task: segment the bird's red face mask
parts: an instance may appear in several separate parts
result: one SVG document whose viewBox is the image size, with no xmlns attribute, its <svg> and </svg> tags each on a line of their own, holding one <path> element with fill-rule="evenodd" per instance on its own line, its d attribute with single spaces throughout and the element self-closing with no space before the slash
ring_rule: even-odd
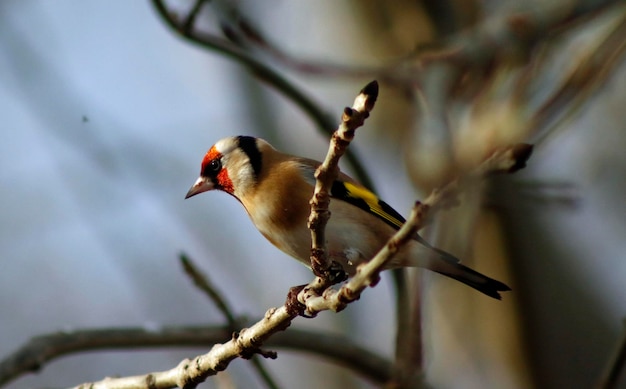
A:
<svg viewBox="0 0 626 389">
<path fill-rule="evenodd" d="M 219 189 L 231 194 L 233 193 L 233 186 L 228 174 L 227 169 L 223 168 L 221 160 L 222 160 L 222 154 L 216 150 L 214 145 L 207 153 L 203 159 L 201 166 L 201 172 L 199 177 L 186 194 L 186 199 L 204 192 L 215 189 Z"/>
</svg>

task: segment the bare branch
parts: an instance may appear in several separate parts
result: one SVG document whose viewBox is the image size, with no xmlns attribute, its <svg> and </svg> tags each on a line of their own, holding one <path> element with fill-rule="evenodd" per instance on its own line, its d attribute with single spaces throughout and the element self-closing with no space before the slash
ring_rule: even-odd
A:
<svg viewBox="0 0 626 389">
<path fill-rule="evenodd" d="M 261 31 L 244 15 L 229 2 L 223 2 L 213 6 L 225 8 L 221 15 L 232 15 L 231 19 L 221 20 L 227 27 L 229 35 L 239 43 L 238 48 L 245 44 L 251 53 L 255 49 L 272 59 L 300 73 L 328 77 L 372 78 L 404 88 L 409 84 L 414 84 L 423 68 L 433 62 L 448 62 L 460 65 L 482 65 L 487 63 L 501 51 L 508 51 L 513 47 L 530 50 L 536 42 L 543 40 L 550 34 L 601 11 L 613 4 L 619 4 L 618 0 L 560 0 L 531 5 L 524 9 L 513 9 L 494 18 L 488 23 L 477 24 L 476 28 L 453 36 L 442 42 L 431 43 L 417 47 L 413 53 L 380 66 L 369 67 L 349 66 L 299 59 L 283 51 L 267 39 Z M 189 30 L 183 37 L 197 44 L 212 45 L 212 37 L 202 32 Z M 162 3 L 158 0 L 152 0 L 156 3 Z"/>
<path fill-rule="evenodd" d="M 204 326 L 202 327 L 173 327 L 157 329 L 127 328 L 92 330 L 80 330 L 68 332 L 61 332 L 35 337 L 0 363 L 0 385 L 9 383 L 26 373 L 37 371 L 51 361 L 62 356 L 81 352 L 99 350 L 123 350 L 143 348 L 186 347 L 210 346 L 229 337 L 230 329 L 226 326 Z M 330 360 L 353 371 L 374 382 L 380 384 L 387 380 L 390 365 L 389 361 L 362 347 L 347 337 L 308 330 L 291 329 L 290 331 L 277 334 L 267 341 L 267 346 L 313 353 Z"/>
<path fill-rule="evenodd" d="M 587 102 L 595 91 L 606 83 L 613 71 L 620 62 L 626 50 L 626 42 L 623 38 L 626 33 L 626 8 L 622 5 L 614 8 L 616 12 L 621 12 L 621 17 L 615 24 L 597 44 L 593 50 L 589 50 L 586 56 L 579 61 L 576 67 L 538 110 L 532 118 L 529 124 L 529 128 L 535 128 L 539 135 L 534 143 L 543 142 L 548 136 L 553 136 L 555 131 Z"/>
<path fill-rule="evenodd" d="M 195 4 L 185 19 L 182 25 L 184 33 L 188 35 L 192 33 L 197 17 L 201 10 L 204 3 L 209 0 L 196 0 Z"/>
<path fill-rule="evenodd" d="M 369 115 L 375 104 L 378 94 L 378 84 L 375 80 L 362 89 L 356 98 L 352 108 L 346 107 L 342 116 L 342 121 L 338 128 L 332 135 L 328 152 L 325 159 L 315 172 L 316 183 L 313 196 L 310 202 L 311 208 L 308 225 L 311 231 L 312 242 L 311 257 L 311 267 L 315 275 L 322 278 L 329 278 L 328 271 L 330 264 L 326 251 L 325 227 L 331 215 L 328 209 L 330 201 L 330 191 L 332 184 L 337 178 L 339 171 L 338 165 L 339 159 L 343 156 L 354 136 L 356 129 L 363 125 L 364 121 Z"/>
<path fill-rule="evenodd" d="M 185 253 L 180 253 L 180 260 L 187 275 L 191 278 L 195 285 L 211 299 L 224 316 L 226 318 L 228 326 L 234 331 L 237 326 L 237 320 L 234 313 L 225 299 L 214 285 L 210 282 L 209 278 L 196 267 L 191 260 Z"/>
<path fill-rule="evenodd" d="M 211 283 L 209 278 L 198 269 L 187 255 L 183 253 L 180 257 L 181 262 L 185 271 L 191 278 L 195 285 L 211 299 L 224 316 L 231 331 L 235 331 L 239 324 L 233 311 L 226 300 L 215 286 Z M 271 374 L 264 365 L 258 355 L 252 355 L 251 360 L 254 369 L 265 384 L 270 389 L 279 389 L 276 379 Z M 203 0 L 199 0 L 198 4 L 202 3 Z"/>
</svg>

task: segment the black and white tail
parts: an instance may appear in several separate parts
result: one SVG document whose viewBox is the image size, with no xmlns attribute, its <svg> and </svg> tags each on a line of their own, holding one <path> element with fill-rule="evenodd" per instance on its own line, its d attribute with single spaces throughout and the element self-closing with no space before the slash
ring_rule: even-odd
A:
<svg viewBox="0 0 626 389">
<path fill-rule="evenodd" d="M 426 248 L 427 250 L 421 249 L 419 254 L 414 258 L 416 266 L 424 267 L 430 270 L 454 279 L 467 285 L 489 296 L 501 300 L 500 292 L 510 291 L 512 289 L 507 285 L 489 277 L 461 264 L 458 258 L 447 252 L 432 246 L 417 234 L 415 238 L 422 248 Z"/>
</svg>

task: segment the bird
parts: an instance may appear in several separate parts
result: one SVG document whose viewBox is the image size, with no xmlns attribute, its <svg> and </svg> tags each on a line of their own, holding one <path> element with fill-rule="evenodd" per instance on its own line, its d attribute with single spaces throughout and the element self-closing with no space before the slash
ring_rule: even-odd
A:
<svg viewBox="0 0 626 389">
<path fill-rule="evenodd" d="M 264 139 L 242 135 L 223 138 L 215 143 L 203 157 L 199 176 L 186 194 L 185 199 L 212 190 L 220 190 L 234 197 L 242 204 L 254 225 L 266 239 L 279 249 L 310 268 L 311 234 L 307 224 L 310 211 L 310 200 L 314 192 L 315 182 L 314 173 L 321 162 L 280 152 Z M 327 252 L 331 261 L 337 262 L 349 276 L 355 275 L 358 265 L 371 259 L 385 245 L 387 241 L 406 221 L 403 216 L 369 190 L 341 171 L 331 187 L 329 209 L 331 215 L 326 228 Z M 453 255 L 430 245 L 426 240 L 416 233 L 411 241 L 398 252 L 383 270 L 406 267 L 422 267 L 456 280 L 496 299 L 501 299 L 500 292 L 512 290 L 508 285 L 480 273 L 464 265 Z"/>
</svg>

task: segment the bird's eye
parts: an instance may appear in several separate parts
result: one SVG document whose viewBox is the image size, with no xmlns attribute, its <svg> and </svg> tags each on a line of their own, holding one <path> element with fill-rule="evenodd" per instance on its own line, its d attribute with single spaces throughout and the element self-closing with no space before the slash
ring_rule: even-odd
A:
<svg viewBox="0 0 626 389">
<path fill-rule="evenodd" d="M 219 159 L 215 159 L 211 161 L 209 165 L 209 170 L 216 173 L 220 171 L 222 166 L 221 167 L 221 162 Z"/>
<path fill-rule="evenodd" d="M 217 174 L 222 168 L 221 160 L 218 158 L 215 159 L 211 160 L 208 164 L 204 166 L 202 173 L 202 175 L 207 176 L 213 176 Z"/>
</svg>

